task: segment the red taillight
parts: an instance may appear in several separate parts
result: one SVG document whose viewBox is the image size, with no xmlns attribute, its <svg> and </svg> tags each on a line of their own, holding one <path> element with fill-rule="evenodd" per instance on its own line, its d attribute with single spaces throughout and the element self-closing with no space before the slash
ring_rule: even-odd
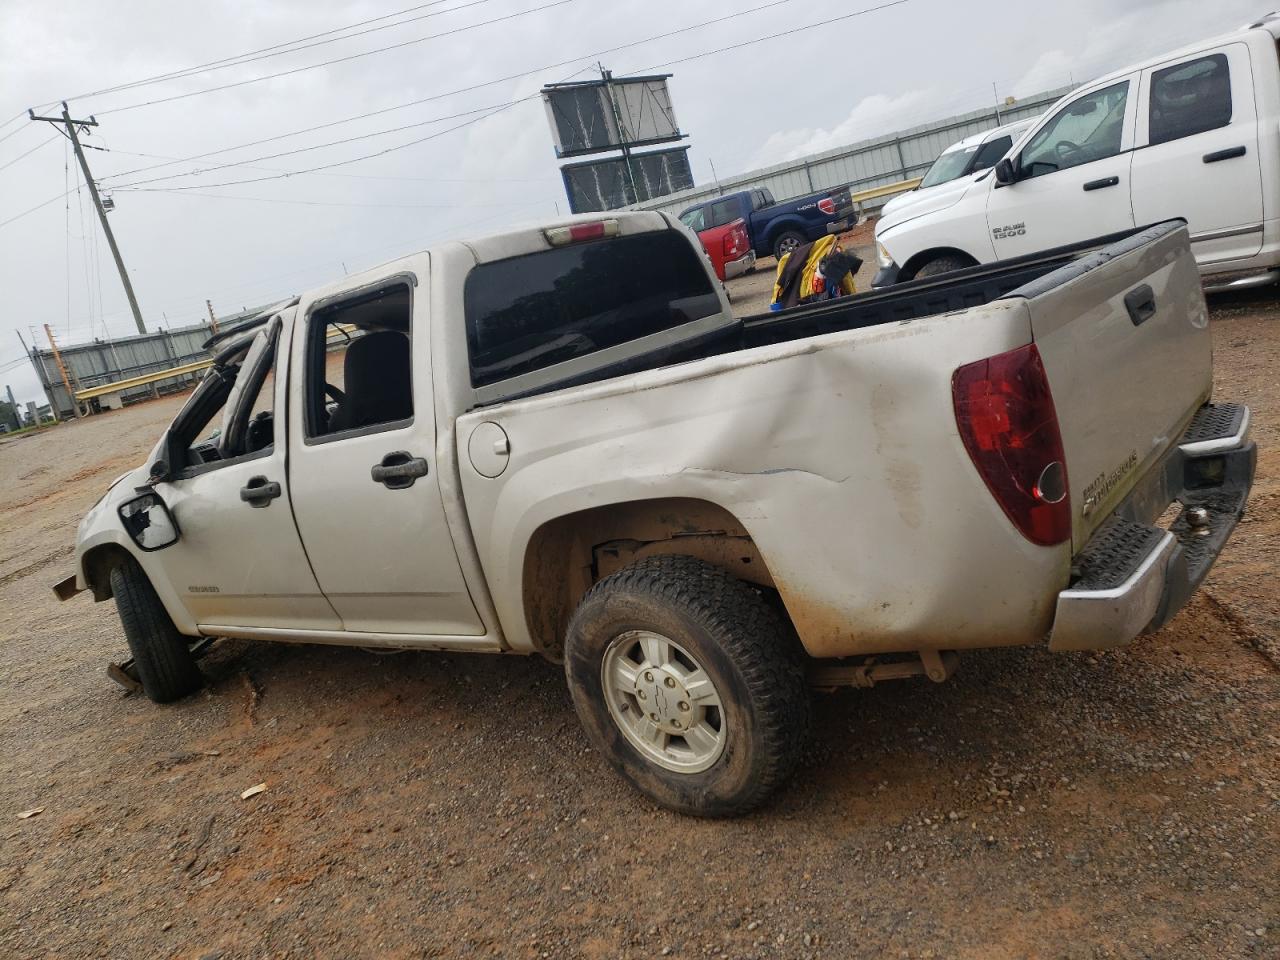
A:
<svg viewBox="0 0 1280 960">
<path fill-rule="evenodd" d="M 835 200 L 829 197 L 823 199 L 818 202 L 818 209 L 825 214 L 832 215 L 836 213 L 836 205 Z"/>
<path fill-rule="evenodd" d="M 962 440 L 985 485 L 1015 526 L 1033 543 L 1048 546 L 1065 542 L 1071 535 L 1071 514 L 1064 452 L 1057 417 L 1045 369 L 1037 347 L 1033 344 L 960 367 L 953 374 L 952 389 L 956 420 Z"/>
<path fill-rule="evenodd" d="M 747 246 L 748 242 L 745 226 L 740 221 L 734 225 L 724 237 L 723 244 L 723 251 L 725 259 L 736 259 Z"/>
</svg>

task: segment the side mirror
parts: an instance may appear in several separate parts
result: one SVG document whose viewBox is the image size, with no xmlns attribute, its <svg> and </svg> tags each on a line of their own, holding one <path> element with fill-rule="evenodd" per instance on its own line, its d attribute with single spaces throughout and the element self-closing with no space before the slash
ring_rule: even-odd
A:
<svg viewBox="0 0 1280 960">
<path fill-rule="evenodd" d="M 1005 186 L 1013 184 L 1016 179 L 1015 169 L 1012 160 L 1008 158 L 1003 158 L 994 166 L 994 174 L 996 181 L 999 186 Z"/>
<path fill-rule="evenodd" d="M 147 552 L 159 550 L 171 545 L 178 540 L 180 534 L 177 524 L 165 502 L 157 492 L 149 491 L 120 505 L 118 511 L 123 527 L 140 549 Z"/>
</svg>

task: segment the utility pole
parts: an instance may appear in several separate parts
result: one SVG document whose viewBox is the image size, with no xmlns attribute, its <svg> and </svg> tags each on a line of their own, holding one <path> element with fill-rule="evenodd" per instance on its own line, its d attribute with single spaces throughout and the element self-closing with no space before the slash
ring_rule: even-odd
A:
<svg viewBox="0 0 1280 960">
<path fill-rule="evenodd" d="M 61 117 L 40 117 L 35 115 L 33 110 L 28 111 L 30 119 L 65 126 L 66 134 L 72 145 L 116 265 L 139 333 L 147 333 L 132 285 L 110 226 L 98 192 L 97 186 L 91 174 L 77 134 L 77 127 L 98 126 L 96 119 L 91 115 L 88 120 L 72 120 L 67 104 L 64 100 Z"/>
<path fill-rule="evenodd" d="M 598 62 L 597 66 L 600 71 L 618 131 L 619 143 L 626 171 L 631 193 L 631 203 L 639 202 L 639 198 L 631 162 L 631 153 L 620 111 L 614 95 L 612 81 L 612 72 L 604 68 L 602 64 Z"/>
<path fill-rule="evenodd" d="M 207 298 L 206 303 L 208 310 L 210 321 L 211 332 L 215 335 L 218 335 L 219 330 L 215 314 L 210 300 Z"/>
<path fill-rule="evenodd" d="M 72 388 L 69 375 L 58 348 L 52 331 L 46 322 L 44 328 L 50 344 L 56 364 L 60 372 L 73 412 L 79 415 L 79 406 Z M 56 408 L 56 404 L 51 404 L 51 407 Z M 55 408 L 54 413 L 56 419 L 57 415 Z"/>
<path fill-rule="evenodd" d="M 1004 122 L 1000 111 L 1000 100 L 999 98 L 997 82 L 993 81 L 993 91 L 995 106 L 995 114 L 998 126 Z"/>
</svg>

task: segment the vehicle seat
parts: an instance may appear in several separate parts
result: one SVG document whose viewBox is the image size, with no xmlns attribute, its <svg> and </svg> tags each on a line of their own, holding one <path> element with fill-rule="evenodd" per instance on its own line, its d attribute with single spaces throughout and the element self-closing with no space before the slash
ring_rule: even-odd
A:
<svg viewBox="0 0 1280 960">
<path fill-rule="evenodd" d="M 329 420 L 329 433 L 407 419 L 412 416 L 412 404 L 409 337 L 397 331 L 378 331 L 353 339 L 344 357 L 344 400 Z"/>
</svg>

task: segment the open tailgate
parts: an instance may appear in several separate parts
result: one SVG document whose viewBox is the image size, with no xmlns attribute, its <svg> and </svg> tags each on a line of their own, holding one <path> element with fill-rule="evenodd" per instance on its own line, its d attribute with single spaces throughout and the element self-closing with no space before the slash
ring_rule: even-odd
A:
<svg viewBox="0 0 1280 960">
<path fill-rule="evenodd" d="M 1063 440 L 1071 504 L 1073 550 L 1080 550 L 1093 532 L 1166 450 L 1176 442 L 1199 407 L 1209 398 L 1212 386 L 1212 353 L 1207 311 L 1185 221 L 1175 220 L 1149 227 L 1061 268 L 1008 294 L 1028 301 L 1033 336 L 1049 379 Z"/>
</svg>

